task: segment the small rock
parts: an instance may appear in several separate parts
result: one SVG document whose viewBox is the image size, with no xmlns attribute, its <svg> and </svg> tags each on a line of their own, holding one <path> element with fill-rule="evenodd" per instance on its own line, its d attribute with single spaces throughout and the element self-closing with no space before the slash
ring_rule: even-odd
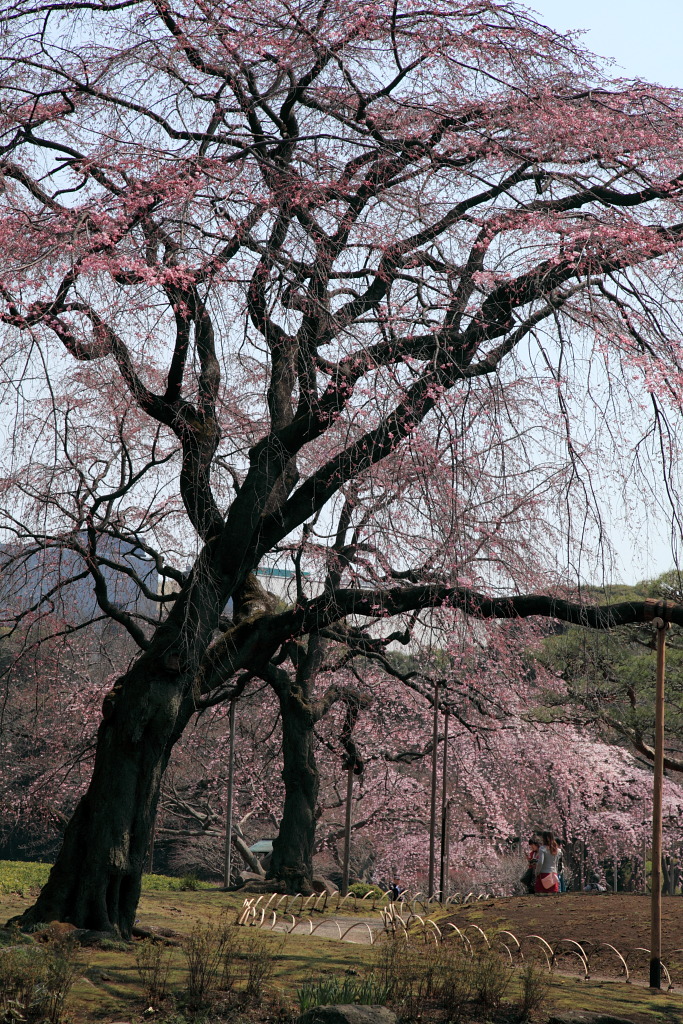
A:
<svg viewBox="0 0 683 1024">
<path fill-rule="evenodd" d="M 327 892 L 329 896 L 338 892 L 338 888 L 329 879 L 322 876 L 314 876 L 312 880 L 312 887 L 314 891 L 321 894 Z"/>
<path fill-rule="evenodd" d="M 280 893 L 284 893 L 285 889 L 284 885 L 280 885 L 272 880 L 263 880 L 257 880 L 249 881 L 239 888 L 240 893 L 265 894 Z"/>
<path fill-rule="evenodd" d="M 316 1007 L 306 1012 L 298 1018 L 299 1024 L 396 1024 L 397 1018 L 395 1014 L 384 1006 L 374 1005 L 336 1005 Z"/>
</svg>

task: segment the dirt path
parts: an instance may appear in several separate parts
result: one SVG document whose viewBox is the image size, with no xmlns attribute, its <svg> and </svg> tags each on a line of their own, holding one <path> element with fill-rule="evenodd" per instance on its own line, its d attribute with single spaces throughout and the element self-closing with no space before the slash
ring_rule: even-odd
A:
<svg viewBox="0 0 683 1024">
<path fill-rule="evenodd" d="M 295 927 L 292 927 L 292 915 L 285 915 L 278 918 L 273 931 L 285 932 L 305 935 L 312 934 L 320 938 L 339 940 L 362 944 L 370 944 L 383 930 L 383 922 L 378 916 L 372 917 L 344 916 L 324 917 L 317 921 L 297 918 Z"/>
</svg>

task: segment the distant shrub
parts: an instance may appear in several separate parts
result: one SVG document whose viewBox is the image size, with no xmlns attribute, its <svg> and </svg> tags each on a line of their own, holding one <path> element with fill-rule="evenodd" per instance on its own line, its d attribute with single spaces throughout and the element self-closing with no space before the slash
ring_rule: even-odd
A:
<svg viewBox="0 0 683 1024">
<path fill-rule="evenodd" d="M 374 885 L 361 882 L 357 882 L 349 886 L 349 893 L 361 898 L 369 894 L 379 897 L 383 896 L 383 890 Z"/>
<path fill-rule="evenodd" d="M 185 875 L 179 880 L 180 884 L 180 891 L 197 891 L 203 886 L 196 874 L 190 873 Z M 204 887 L 207 887 L 207 883 L 204 883 Z"/>
</svg>

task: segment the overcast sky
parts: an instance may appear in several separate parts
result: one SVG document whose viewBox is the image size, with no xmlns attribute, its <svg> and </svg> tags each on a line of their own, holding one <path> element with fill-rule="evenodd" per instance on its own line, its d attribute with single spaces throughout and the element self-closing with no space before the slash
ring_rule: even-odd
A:
<svg viewBox="0 0 683 1024">
<path fill-rule="evenodd" d="M 663 85 L 683 87 L 683 60 L 681 54 L 683 39 L 683 0 L 568 0 L 526 0 L 525 6 L 537 12 L 542 22 L 558 30 L 577 29 L 588 30 L 583 40 L 594 53 L 614 59 L 621 66 L 615 69 L 615 74 L 646 79 Z"/>
</svg>

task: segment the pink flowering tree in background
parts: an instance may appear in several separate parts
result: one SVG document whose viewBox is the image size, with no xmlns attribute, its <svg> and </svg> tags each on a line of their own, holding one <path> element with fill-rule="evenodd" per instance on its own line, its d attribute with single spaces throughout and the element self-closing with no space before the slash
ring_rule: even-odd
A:
<svg viewBox="0 0 683 1024">
<path fill-rule="evenodd" d="M 0 758 L 0 841 L 6 847 L 44 856 L 54 852 L 55 841 L 61 834 L 90 779 L 102 701 L 116 679 L 116 672 L 130 657 L 133 649 L 116 624 L 106 624 L 104 629 L 74 629 L 55 613 L 39 621 L 27 616 L 19 616 L 20 626 L 0 637 L 0 665 L 3 675 Z"/>
<path fill-rule="evenodd" d="M 514 634 L 498 626 L 488 631 L 486 651 L 451 647 L 450 683 L 442 702 L 451 708 L 447 787 L 449 809 L 450 863 L 455 885 L 509 892 L 521 873 L 517 859 L 508 857 L 534 832 L 552 828 L 565 849 L 565 863 L 579 878 L 581 857 L 591 871 L 606 861 L 627 861 L 632 876 L 635 862 L 641 864 L 651 831 L 652 777 L 647 765 L 623 749 L 599 740 L 591 729 L 548 718 L 548 694 L 567 700 L 566 686 L 560 678 L 544 670 L 534 659 L 541 637 L 514 624 Z M 431 720 L 418 705 L 413 716 L 404 695 L 397 690 L 372 706 L 396 709 L 396 697 L 403 700 L 388 729 L 389 749 L 376 741 L 382 730 L 372 720 L 372 708 L 359 723 L 359 742 L 369 753 L 355 819 L 360 821 L 372 814 L 367 832 L 375 846 L 377 878 L 389 879 L 397 874 L 405 884 L 426 887 L 430 771 Z M 668 777 L 665 781 L 664 845 L 674 853 L 678 848 L 678 824 L 683 802 L 683 788 Z M 440 750 L 438 786 L 441 791 L 443 755 Z"/>
<path fill-rule="evenodd" d="M 390 5 L 380 2 L 198 4 L 191 0 L 133 0 L 123 5 L 16 0 L 3 10 L 0 91 L 2 395 L 7 443 L 1 468 L 6 623 L 47 620 L 62 603 L 75 631 L 86 616 L 122 626 L 138 650 L 104 700 L 91 782 L 75 810 L 48 883 L 22 923 L 58 919 L 130 935 L 164 771 L 176 743 L 195 713 L 237 698 L 258 679 L 273 690 L 282 720 L 284 806 L 270 871 L 283 887 L 310 886 L 319 780 L 314 754 L 315 727 L 329 714 L 343 716 L 342 745 L 353 764 L 352 727 L 362 715 L 362 689 L 333 678 L 347 656 L 425 637 L 424 609 L 442 608 L 441 630 L 460 631 L 463 616 L 488 619 L 552 616 L 603 628 L 648 617 L 643 601 L 599 609 L 566 601 L 566 590 L 582 581 L 581 553 L 600 532 L 600 491 L 590 470 L 627 451 L 652 428 L 666 457 L 675 455 L 680 369 L 677 287 L 682 240 L 683 110 L 678 92 L 605 79 L 593 57 L 511 4 Z M 274 562 L 291 566 L 298 587 L 290 601 L 278 606 L 255 586 L 254 570 Z M 484 634 L 472 626 L 469 641 L 485 652 Z"/>
<path fill-rule="evenodd" d="M 479 673 L 458 668 L 467 684 L 451 682 L 449 701 L 452 711 L 448 765 L 450 887 L 509 893 L 521 873 L 515 852 L 532 831 L 549 826 L 557 832 L 577 883 L 582 856 L 587 870 L 612 871 L 614 858 L 627 864 L 630 880 L 649 842 L 651 775 L 630 754 L 565 724 L 534 721 L 551 686 L 559 696 L 564 689 L 531 660 L 528 649 L 497 636 L 499 628 L 489 636 L 486 659 Z M 354 739 L 363 756 L 364 772 L 356 779 L 352 816 L 352 876 L 383 883 L 398 877 L 403 885 L 424 890 L 427 874 L 431 745 L 430 697 L 435 680 L 427 674 L 429 651 L 414 657 L 389 655 L 387 672 L 377 660 L 360 659 L 354 682 L 361 685 L 368 702 L 354 729 Z M 73 670 L 80 652 L 61 650 L 50 659 L 50 644 L 36 648 L 32 673 L 25 658 L 14 661 L 13 672 L 25 671 L 23 680 L 14 679 L 6 718 L 1 803 L 5 828 L 16 821 L 25 840 L 44 844 L 60 833 L 90 775 L 100 700 L 109 684 Z M 219 704 L 199 716 L 176 745 L 162 784 L 155 833 L 155 860 L 179 873 L 221 877 L 223 869 L 228 748 L 227 708 Z M 264 871 L 248 848 L 254 840 L 276 834 L 283 802 L 281 730 L 272 696 L 258 686 L 241 697 L 236 718 L 235 866 L 243 862 L 250 871 Z M 316 728 L 316 760 L 320 776 L 314 849 L 317 872 L 341 874 L 346 786 L 339 735 L 345 718 L 338 706 Z M 678 785 L 665 780 L 665 846 L 676 852 L 683 795 Z M 508 685 L 490 667 L 502 665 Z M 527 630 L 518 640 L 533 641 Z"/>
</svg>

